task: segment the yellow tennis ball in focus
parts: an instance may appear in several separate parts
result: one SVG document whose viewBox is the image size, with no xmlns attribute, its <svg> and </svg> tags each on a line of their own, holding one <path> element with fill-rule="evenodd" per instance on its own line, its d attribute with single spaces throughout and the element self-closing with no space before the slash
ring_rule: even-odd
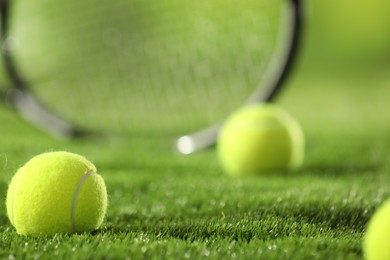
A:
<svg viewBox="0 0 390 260">
<path fill-rule="evenodd" d="M 97 174 L 96 167 L 85 158 L 79 155 L 67 152 L 49 152 L 34 157 L 19 169 L 11 181 L 8 189 L 6 201 L 7 213 L 11 223 L 15 227 L 18 234 L 29 235 L 52 235 L 58 233 L 70 233 L 91 231 L 97 229 L 102 223 L 106 212 L 107 204 L 107 195 L 105 183 L 101 176 Z"/>
<path fill-rule="evenodd" d="M 366 260 L 381 260 L 390 259 L 390 249 L 389 245 L 390 237 L 390 200 L 388 200 L 375 212 L 373 216 L 369 222 L 366 232 L 363 243 L 363 249 L 365 256 Z"/>
<path fill-rule="evenodd" d="M 302 164 L 304 155 L 304 136 L 301 128 L 298 122 L 284 110 L 277 105 L 269 104 L 254 104 L 241 108 L 230 116 L 223 126 L 220 132 L 217 145 L 217 154 L 222 168 L 228 173 L 232 175 L 246 175 L 284 169 L 293 169 L 297 168 Z"/>
</svg>

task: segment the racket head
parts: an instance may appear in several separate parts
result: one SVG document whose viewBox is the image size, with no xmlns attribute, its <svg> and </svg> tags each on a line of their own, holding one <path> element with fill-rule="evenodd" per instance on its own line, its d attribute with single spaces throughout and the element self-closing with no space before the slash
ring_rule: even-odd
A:
<svg viewBox="0 0 390 260">
<path fill-rule="evenodd" d="M 201 128 L 222 120 L 232 111 L 244 103 L 264 79 L 266 72 L 275 56 L 280 41 L 284 38 L 280 30 L 288 0 L 264 1 L 215 0 L 206 2 L 174 0 L 158 1 L 152 4 L 139 0 L 102 1 L 98 6 L 91 0 L 73 1 L 41 0 L 33 3 L 23 0 L 13 2 L 10 14 L 8 38 L 12 38 L 16 42 L 11 54 L 19 71 L 34 93 L 51 111 L 63 115 L 76 126 L 97 131 L 136 134 L 150 134 L 174 136 Z"/>
</svg>

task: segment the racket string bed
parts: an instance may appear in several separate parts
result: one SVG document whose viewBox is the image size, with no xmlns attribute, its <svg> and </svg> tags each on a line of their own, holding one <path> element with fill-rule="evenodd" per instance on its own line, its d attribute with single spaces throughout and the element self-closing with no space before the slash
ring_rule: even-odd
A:
<svg viewBox="0 0 390 260">
<path fill-rule="evenodd" d="M 88 129 L 92 124 L 96 131 L 131 131 L 139 133 L 143 131 L 177 134 L 209 124 L 210 126 L 177 139 L 177 150 L 185 155 L 214 145 L 224 118 L 237 107 L 250 103 L 274 101 L 282 89 L 296 58 L 302 22 L 302 5 L 300 0 L 264 0 L 243 2 L 232 0 L 221 5 L 220 0 L 206 2 L 170 0 L 149 5 L 139 0 L 111 2 L 103 1 L 100 7 L 91 0 L 64 2 L 60 5 L 55 1 L 43 0 L 33 5 L 26 0 L 15 2 L 1 1 L 1 28 L 2 56 L 5 70 L 12 85 L 2 96 L 25 119 L 52 135 L 71 138 L 92 133 Z"/>
</svg>

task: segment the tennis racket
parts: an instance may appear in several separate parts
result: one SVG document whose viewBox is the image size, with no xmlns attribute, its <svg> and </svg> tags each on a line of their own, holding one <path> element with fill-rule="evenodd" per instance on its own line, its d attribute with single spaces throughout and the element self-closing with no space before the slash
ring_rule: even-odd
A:
<svg viewBox="0 0 390 260">
<path fill-rule="evenodd" d="M 1 27 L 2 59 L 10 84 L 0 92 L 4 100 L 29 122 L 56 136 L 71 137 L 83 136 L 95 131 L 100 132 L 152 135 L 178 136 L 177 147 L 181 153 L 188 154 L 214 144 L 221 124 L 228 114 L 244 104 L 273 101 L 280 91 L 290 72 L 296 57 L 302 24 L 301 0 L 216 0 L 210 1 L 170 0 L 148 1 L 136 0 L 100 1 L 98 5 L 92 0 L 64 1 L 54 0 L 16 1 L 1 1 Z"/>
</svg>

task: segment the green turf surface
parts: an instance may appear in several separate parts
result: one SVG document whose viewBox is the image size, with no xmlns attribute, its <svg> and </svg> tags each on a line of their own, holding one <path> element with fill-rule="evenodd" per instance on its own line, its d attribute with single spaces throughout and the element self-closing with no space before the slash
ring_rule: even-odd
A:
<svg viewBox="0 0 390 260">
<path fill-rule="evenodd" d="M 390 77 L 375 72 L 370 78 L 344 73 L 318 76 L 301 70 L 283 95 L 280 103 L 299 119 L 306 133 L 307 141 L 306 159 L 303 168 L 294 173 L 279 172 L 271 175 L 243 178 L 231 178 L 220 171 L 213 148 L 187 157 L 173 151 L 172 141 L 175 136 L 167 134 L 95 137 L 78 141 L 54 140 L 27 124 L 3 105 L 0 106 L 0 194 L 4 201 L 8 182 L 16 170 L 31 157 L 39 153 L 51 150 L 67 150 L 85 155 L 97 165 L 99 173 L 105 178 L 109 196 L 109 206 L 106 220 L 101 229 L 90 234 L 58 235 L 51 237 L 26 237 L 17 235 L 7 218 L 4 203 L 0 204 L 0 258 L 28 258 L 41 259 L 66 258 L 101 258 L 116 259 L 120 258 L 175 259 L 197 258 L 268 259 L 363 259 L 361 244 L 366 225 L 375 210 L 390 194 L 390 145 L 388 103 Z"/>
</svg>

